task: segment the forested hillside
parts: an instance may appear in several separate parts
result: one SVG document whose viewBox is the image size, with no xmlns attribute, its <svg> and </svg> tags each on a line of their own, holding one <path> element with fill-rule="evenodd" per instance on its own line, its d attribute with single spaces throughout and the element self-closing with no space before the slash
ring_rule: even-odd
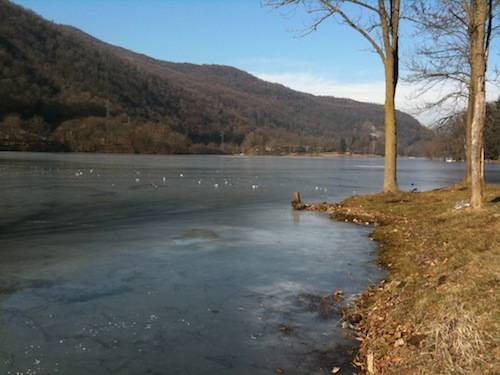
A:
<svg viewBox="0 0 500 375">
<path fill-rule="evenodd" d="M 466 136 L 465 113 L 459 112 L 437 127 L 434 138 L 422 146 L 425 156 L 432 158 L 452 158 L 456 160 L 465 160 L 465 144 Z M 487 108 L 487 113 L 484 132 L 484 142 L 485 158 L 488 160 L 500 160 L 500 98 L 495 102 L 488 103 Z"/>
<path fill-rule="evenodd" d="M 4 0 L 0 0 L 0 149 L 55 150 L 98 152 L 175 153 L 243 152 L 254 153 L 279 153 L 293 151 L 342 151 L 383 153 L 383 106 L 332 97 L 319 97 L 298 92 L 277 84 L 268 83 L 235 68 L 224 66 L 183 64 L 160 61 L 102 42 L 72 27 L 54 24 L 23 8 Z M 421 145 L 433 134 L 410 115 L 399 112 L 398 116 L 400 153 L 421 153 Z"/>
</svg>

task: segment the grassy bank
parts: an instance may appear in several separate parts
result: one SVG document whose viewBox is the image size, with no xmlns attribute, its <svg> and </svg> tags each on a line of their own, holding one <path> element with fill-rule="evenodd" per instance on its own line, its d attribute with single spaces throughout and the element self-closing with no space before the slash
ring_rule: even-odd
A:
<svg viewBox="0 0 500 375">
<path fill-rule="evenodd" d="M 351 197 L 339 205 L 324 207 L 337 219 L 376 224 L 371 237 L 380 244 L 379 261 L 388 268 L 388 277 L 379 285 L 365 292 L 347 314 L 353 323 L 362 318 L 355 326 L 361 346 L 356 362 L 364 372 L 390 374 L 498 374 L 500 370 L 499 334 L 500 330 L 500 185 L 489 185 L 487 189 L 487 207 L 479 213 L 466 208 L 458 208 L 467 198 L 467 191 L 456 187 L 421 193 L 381 194 Z"/>
</svg>

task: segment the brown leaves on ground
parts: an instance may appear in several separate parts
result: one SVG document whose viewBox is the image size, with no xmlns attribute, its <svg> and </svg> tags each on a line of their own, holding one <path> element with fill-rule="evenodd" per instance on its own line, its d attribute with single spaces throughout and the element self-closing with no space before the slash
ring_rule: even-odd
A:
<svg viewBox="0 0 500 375">
<path fill-rule="evenodd" d="M 468 191 L 455 187 L 423 193 L 380 194 L 351 197 L 339 205 L 318 205 L 318 209 L 330 213 L 334 218 L 363 224 L 374 223 L 375 229 L 371 236 L 380 243 L 379 259 L 389 270 L 387 280 L 362 294 L 350 311 L 346 312 L 346 320 L 351 316 L 362 317 L 356 326 L 357 339 L 362 343 L 356 361 L 362 372 L 382 374 L 492 374 L 499 370 L 500 314 L 499 272 L 500 268 L 500 202 L 495 202 L 495 197 L 500 196 L 500 185 L 488 185 L 485 210 L 475 212 L 467 208 L 455 209 L 455 203 L 467 199 Z"/>
</svg>

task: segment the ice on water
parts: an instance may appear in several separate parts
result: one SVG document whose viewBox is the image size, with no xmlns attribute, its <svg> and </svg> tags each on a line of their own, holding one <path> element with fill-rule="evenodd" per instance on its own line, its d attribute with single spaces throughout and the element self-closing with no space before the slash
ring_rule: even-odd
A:
<svg viewBox="0 0 500 375">
<path fill-rule="evenodd" d="M 174 374 L 206 374 L 230 372 L 236 374 L 271 373 L 277 367 L 288 369 L 287 373 L 310 374 L 303 355 L 315 349 L 322 350 L 338 345 L 353 345 L 343 337 L 337 324 L 322 320 L 297 304 L 297 295 L 330 293 L 333 288 L 342 288 L 348 295 L 358 292 L 382 273 L 372 262 L 375 244 L 367 239 L 369 228 L 333 222 L 321 214 L 292 212 L 288 204 L 292 191 L 301 191 L 304 200 L 339 200 L 355 190 L 359 193 L 376 191 L 381 184 L 380 159 L 357 159 L 135 156 L 120 155 L 34 154 L 0 153 L 1 186 L 0 219 L 0 373 L 46 374 L 51 373 L 71 374 L 108 373 L 132 374 L 169 371 Z M 458 180 L 462 173 L 436 163 L 415 160 L 404 162 L 400 180 L 403 187 L 412 183 L 422 190 Z M 280 323 L 296 327 L 294 334 L 286 337 L 279 330 Z M 355 168 L 358 164 L 372 168 Z"/>
</svg>

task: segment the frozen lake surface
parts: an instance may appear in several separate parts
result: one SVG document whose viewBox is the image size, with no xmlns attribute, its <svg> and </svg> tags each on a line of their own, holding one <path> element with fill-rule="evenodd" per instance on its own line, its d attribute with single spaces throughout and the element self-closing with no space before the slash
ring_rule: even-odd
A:
<svg viewBox="0 0 500 375">
<path fill-rule="evenodd" d="M 379 158 L 308 158 L 201 156 L 156 156 L 0 153 L 0 374 L 26 374 L 273 374 L 276 368 L 284 368 L 287 374 L 327 374 L 332 363 L 343 368 L 343 373 L 352 373 L 347 352 L 355 343 L 344 336 L 336 314 L 317 310 L 317 297 L 340 287 L 348 298 L 382 276 L 382 272 L 373 262 L 376 245 L 366 238 L 371 228 L 330 221 L 324 214 L 291 211 L 289 201 L 292 191 L 300 191 L 305 201 L 339 200 L 347 196 L 378 191 L 382 183 L 383 160 Z M 399 177 L 402 190 L 427 190 L 460 180 L 463 165 L 401 158 Z M 500 168 L 489 166 L 488 178 L 499 182 Z M 281 324 L 293 328 L 286 332 Z"/>
</svg>

